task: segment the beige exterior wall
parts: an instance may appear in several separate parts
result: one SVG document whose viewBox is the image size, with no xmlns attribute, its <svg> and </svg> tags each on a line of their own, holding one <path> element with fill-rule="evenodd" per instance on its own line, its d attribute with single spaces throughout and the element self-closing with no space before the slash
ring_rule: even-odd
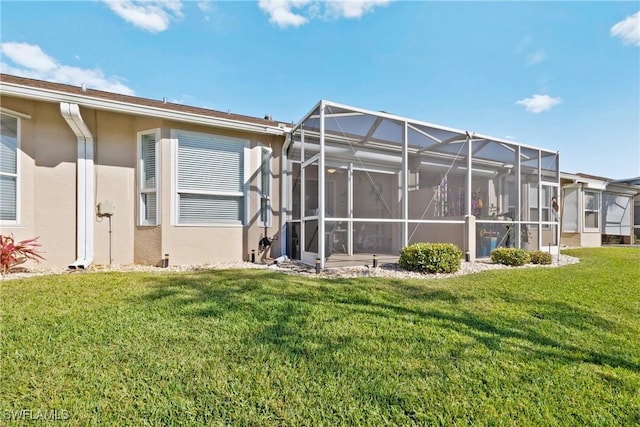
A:
<svg viewBox="0 0 640 427">
<path fill-rule="evenodd" d="M 258 244 L 265 231 L 259 225 L 259 198 L 258 194 L 259 184 L 258 172 L 260 167 L 260 159 L 257 148 L 261 146 L 272 148 L 272 207 L 273 213 L 271 226 L 267 231 L 267 236 L 272 237 L 279 233 L 280 211 L 280 172 L 283 137 L 260 135 L 168 122 L 162 128 L 161 159 L 162 178 L 161 183 L 161 202 L 162 208 L 161 227 L 162 231 L 161 254 L 169 254 L 170 264 L 200 264 L 220 262 L 249 261 L 252 249 L 256 249 L 256 259 L 260 258 L 258 252 Z M 175 141 L 171 140 L 171 130 L 182 130 L 220 135 L 250 140 L 249 158 L 244 161 L 250 167 L 245 175 L 249 178 L 248 210 L 245 216 L 248 220 L 244 227 L 236 226 L 190 226 L 178 225 L 172 215 L 176 207 L 176 198 L 172 185 L 174 166 Z M 279 244 L 274 244 L 270 255 L 279 256 Z"/>
<path fill-rule="evenodd" d="M 110 202 L 114 207 L 114 213 L 111 219 L 111 259 L 113 264 L 126 264 L 133 263 L 135 203 L 135 175 L 134 171 L 136 155 L 135 133 L 136 121 L 134 117 L 118 114 L 81 108 L 81 115 L 94 136 L 95 196 L 96 207 L 101 202 Z M 109 265 L 110 240 L 109 235 L 109 218 L 94 216 L 94 264 Z"/>
<path fill-rule="evenodd" d="M 581 235 L 581 242 L 580 246 L 585 247 L 597 247 L 601 246 L 602 237 L 600 232 L 582 232 Z"/>
<path fill-rule="evenodd" d="M 420 242 L 429 242 L 433 243 L 440 242 L 453 243 L 463 250 L 465 247 L 465 232 L 466 224 L 453 223 L 451 224 L 442 223 L 434 224 L 421 224 L 409 223 L 409 233 L 411 237 L 409 244 Z"/>
<path fill-rule="evenodd" d="M 134 257 L 133 262 L 137 264 L 148 265 L 154 265 L 159 266 L 163 255 L 161 251 L 162 245 L 162 229 L 158 226 L 136 226 L 134 233 Z"/>
<path fill-rule="evenodd" d="M 259 159 L 254 153 L 259 145 L 270 147 L 273 153 L 272 174 L 272 198 L 273 216 L 268 235 L 273 236 L 279 231 L 280 175 L 280 162 L 283 137 L 237 132 L 162 120 L 157 118 L 122 114 L 80 107 L 81 115 L 94 137 L 94 191 L 96 204 L 107 201 L 115 207 L 109 234 L 109 218 L 99 218 L 94 211 L 94 264 L 109 264 L 110 251 L 112 264 L 160 264 L 163 254 L 170 253 L 170 264 L 193 264 L 248 260 L 252 249 L 258 249 L 258 242 L 264 231 L 258 224 L 259 199 L 257 195 Z M 60 113 L 59 103 L 27 100 L 3 95 L 1 102 L 2 107 L 30 116 L 30 119 L 21 119 L 21 130 L 19 164 L 19 224 L 2 224 L 2 234 L 13 233 L 18 240 L 39 236 L 46 259 L 39 267 L 66 267 L 76 259 L 76 175 L 77 139 Z M 175 206 L 175 196 L 172 192 L 172 150 L 171 129 L 177 129 L 231 136 L 248 139 L 252 148 L 250 160 L 249 222 L 243 227 L 191 227 L 172 224 L 171 211 Z M 137 217 L 138 201 L 136 168 L 138 155 L 137 132 L 161 128 L 160 226 L 139 226 Z M 279 244 L 275 244 L 274 255 L 279 255 Z"/>
<path fill-rule="evenodd" d="M 41 265 L 46 266 L 66 266 L 75 260 L 76 232 L 76 196 L 75 192 L 77 139 L 66 124 L 60 113 L 59 105 L 29 101 L 3 96 L 1 106 L 32 117 L 20 120 L 19 187 L 19 220 L 17 225 L 2 225 L 2 234 L 13 233 L 17 239 L 24 239 L 38 236 L 46 259 Z"/>
<path fill-rule="evenodd" d="M 572 247 L 576 247 L 581 246 L 580 233 L 562 233 L 561 236 L 561 241 L 562 245 Z"/>
</svg>

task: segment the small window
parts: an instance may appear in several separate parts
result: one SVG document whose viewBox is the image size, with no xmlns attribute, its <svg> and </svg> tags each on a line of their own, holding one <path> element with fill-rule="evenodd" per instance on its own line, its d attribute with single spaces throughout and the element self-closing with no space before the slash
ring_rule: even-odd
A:
<svg viewBox="0 0 640 427">
<path fill-rule="evenodd" d="M 584 227 L 585 231 L 599 231 L 599 222 L 600 200 L 600 193 L 593 191 L 584 191 Z"/>
<path fill-rule="evenodd" d="M 518 203 L 517 198 L 518 200 L 517 187 L 516 182 L 508 179 L 505 183 L 505 212 L 507 217 L 512 220 L 516 220 L 516 207 Z"/>
<path fill-rule="evenodd" d="M 264 147 L 260 147 L 260 195 L 259 193 L 260 200 L 260 223 L 262 227 L 270 227 L 272 222 L 272 207 L 271 202 L 272 182 L 271 165 L 272 153 L 271 149 Z"/>
<path fill-rule="evenodd" d="M 558 221 L 558 211 L 559 207 L 557 199 L 557 191 L 556 187 L 546 185 L 542 185 L 542 222 L 551 222 Z M 548 224 L 543 224 L 543 229 L 549 229 L 552 227 Z"/>
<path fill-rule="evenodd" d="M 157 131 L 139 133 L 139 178 L 138 182 L 139 194 L 139 225 L 157 225 L 159 221 L 157 173 L 158 167 L 158 160 L 157 149 L 159 140 Z"/>
<path fill-rule="evenodd" d="M 18 181 L 19 183 L 18 168 L 19 130 L 19 119 L 15 117 L 2 113 L 0 117 L 0 221 L 8 223 L 18 223 Z"/>
<path fill-rule="evenodd" d="M 539 187 L 537 182 L 530 182 L 529 185 L 529 216 L 528 221 L 538 221 L 539 217 L 538 210 L 538 198 L 539 196 L 538 191 Z"/>
</svg>

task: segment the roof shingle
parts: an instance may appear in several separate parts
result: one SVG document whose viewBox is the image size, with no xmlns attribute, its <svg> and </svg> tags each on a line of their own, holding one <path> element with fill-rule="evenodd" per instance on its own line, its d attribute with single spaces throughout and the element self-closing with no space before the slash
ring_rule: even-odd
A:
<svg viewBox="0 0 640 427">
<path fill-rule="evenodd" d="M 28 78 L 5 74 L 0 74 L 0 82 L 12 83 L 29 87 L 54 91 L 75 95 L 84 96 L 100 99 L 126 103 L 172 111 L 182 112 L 245 122 L 277 127 L 280 123 L 285 124 L 287 123 L 244 115 L 197 107 L 190 106 L 157 100 L 109 92 L 65 84 L 51 82 Z"/>
</svg>

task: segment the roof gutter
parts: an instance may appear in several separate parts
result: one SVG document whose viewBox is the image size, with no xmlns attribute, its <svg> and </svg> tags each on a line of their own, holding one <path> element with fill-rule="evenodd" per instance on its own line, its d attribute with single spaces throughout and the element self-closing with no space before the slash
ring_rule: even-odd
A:
<svg viewBox="0 0 640 427">
<path fill-rule="evenodd" d="M 78 104 L 60 102 L 60 110 L 63 117 L 77 138 L 77 177 L 76 190 L 77 198 L 76 202 L 77 212 L 76 220 L 77 232 L 77 259 L 69 265 L 69 269 L 84 269 L 92 264 L 94 255 L 94 239 L 93 216 L 95 200 L 94 191 L 94 138 L 81 117 Z"/>
<path fill-rule="evenodd" d="M 8 95 L 53 102 L 60 102 L 80 104 L 84 107 L 120 113 L 126 113 L 149 116 L 195 124 L 203 125 L 270 135 L 284 135 L 289 129 L 287 125 L 274 126 L 210 116 L 187 112 L 167 110 L 169 109 L 114 100 L 101 99 L 87 95 L 72 94 L 48 89 L 27 87 L 19 84 L 4 82 L 0 82 L 0 91 L 4 95 Z"/>
</svg>

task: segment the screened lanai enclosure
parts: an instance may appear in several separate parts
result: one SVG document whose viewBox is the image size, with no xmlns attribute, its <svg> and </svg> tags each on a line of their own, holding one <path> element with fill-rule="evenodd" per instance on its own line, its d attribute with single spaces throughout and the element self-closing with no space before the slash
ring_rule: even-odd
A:
<svg viewBox="0 0 640 427">
<path fill-rule="evenodd" d="M 321 266 L 360 264 L 372 259 L 372 255 L 396 259 L 404 246 L 418 242 L 448 242 L 459 246 L 469 259 L 489 256 L 491 250 L 500 246 L 557 251 L 559 239 L 558 211 L 559 165 L 558 153 L 517 144 L 513 142 L 430 124 L 381 112 L 369 111 L 322 100 L 293 128 L 290 141 L 284 147 L 286 186 L 286 250 L 289 257 L 310 264 L 319 262 Z"/>
</svg>

